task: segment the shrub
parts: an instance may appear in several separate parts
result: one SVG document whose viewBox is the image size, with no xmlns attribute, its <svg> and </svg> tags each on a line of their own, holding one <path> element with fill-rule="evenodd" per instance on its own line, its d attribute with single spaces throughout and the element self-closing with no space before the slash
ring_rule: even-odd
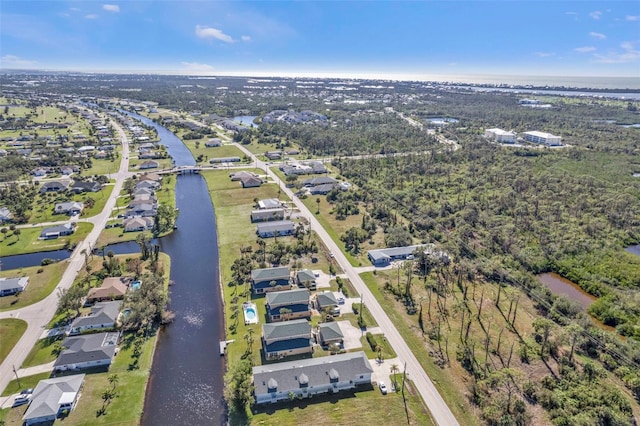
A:
<svg viewBox="0 0 640 426">
<path fill-rule="evenodd" d="M 368 332 L 366 334 L 366 338 L 369 345 L 374 352 L 378 350 L 378 344 L 375 338 L 372 333 Z"/>
</svg>

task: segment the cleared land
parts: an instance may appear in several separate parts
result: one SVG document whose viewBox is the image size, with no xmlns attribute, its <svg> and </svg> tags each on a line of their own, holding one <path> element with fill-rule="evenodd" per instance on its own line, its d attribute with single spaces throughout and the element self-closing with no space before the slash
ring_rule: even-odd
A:
<svg viewBox="0 0 640 426">
<path fill-rule="evenodd" d="M 11 318 L 0 320 L 0 340 L 2 340 L 2 344 L 0 346 L 0 362 L 1 364 L 27 329 L 27 323 L 22 320 Z"/>
</svg>

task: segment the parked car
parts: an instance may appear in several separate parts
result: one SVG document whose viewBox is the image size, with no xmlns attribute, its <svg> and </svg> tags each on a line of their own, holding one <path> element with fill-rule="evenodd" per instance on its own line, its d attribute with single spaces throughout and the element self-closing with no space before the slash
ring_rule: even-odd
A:
<svg viewBox="0 0 640 426">
<path fill-rule="evenodd" d="M 342 297 L 338 297 L 337 300 L 338 304 L 341 305 L 345 304 L 345 299 Z"/>
<path fill-rule="evenodd" d="M 31 398 L 32 394 L 21 394 L 17 396 L 16 396 L 14 400 L 13 407 L 15 407 L 23 405 L 27 403 L 28 403 Z"/>
<path fill-rule="evenodd" d="M 32 394 L 34 390 L 33 388 L 28 388 L 30 389 L 23 389 L 20 393 L 21 395 Z"/>
<path fill-rule="evenodd" d="M 388 390 L 386 384 L 382 381 L 379 382 L 379 387 L 382 394 L 385 395 L 387 394 Z"/>
</svg>

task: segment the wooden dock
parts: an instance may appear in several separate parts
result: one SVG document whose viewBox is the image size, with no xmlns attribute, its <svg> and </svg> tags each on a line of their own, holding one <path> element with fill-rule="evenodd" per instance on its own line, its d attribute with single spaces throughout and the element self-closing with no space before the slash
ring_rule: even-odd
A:
<svg viewBox="0 0 640 426">
<path fill-rule="evenodd" d="M 226 341 L 221 341 L 219 342 L 220 350 L 220 356 L 224 356 L 226 352 L 226 348 L 228 344 L 232 343 L 236 340 L 228 340 Z"/>
</svg>

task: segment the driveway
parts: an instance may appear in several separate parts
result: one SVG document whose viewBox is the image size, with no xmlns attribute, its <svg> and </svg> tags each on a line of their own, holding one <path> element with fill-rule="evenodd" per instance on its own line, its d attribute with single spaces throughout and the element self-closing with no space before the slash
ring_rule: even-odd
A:
<svg viewBox="0 0 640 426">
<path fill-rule="evenodd" d="M 394 386 L 393 382 L 390 378 L 391 370 L 391 366 L 395 364 L 398 369 L 401 373 L 403 366 L 399 358 L 391 358 L 393 359 L 384 360 L 380 363 L 377 359 L 369 360 L 369 362 L 373 370 L 372 377 L 372 382 L 377 384 L 381 381 L 385 382 L 390 392 L 394 392 Z"/>
<path fill-rule="evenodd" d="M 360 339 L 364 333 L 360 329 L 351 325 L 350 321 L 346 320 L 337 321 L 337 323 L 344 336 L 344 340 L 343 345 L 345 350 L 357 349 L 362 348 L 362 343 L 361 345 Z"/>
</svg>

